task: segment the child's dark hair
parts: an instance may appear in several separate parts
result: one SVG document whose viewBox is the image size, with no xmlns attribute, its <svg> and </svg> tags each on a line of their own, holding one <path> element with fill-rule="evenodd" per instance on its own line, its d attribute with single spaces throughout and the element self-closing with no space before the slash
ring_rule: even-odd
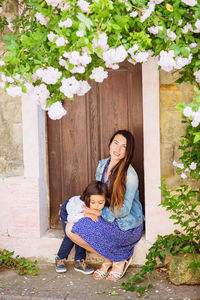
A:
<svg viewBox="0 0 200 300">
<path fill-rule="evenodd" d="M 90 205 L 90 196 L 93 195 L 103 195 L 105 198 L 105 205 L 109 207 L 110 205 L 110 195 L 107 187 L 106 184 L 100 181 L 92 181 L 86 188 L 80 197 L 80 198 L 85 204 L 88 208 Z"/>
</svg>

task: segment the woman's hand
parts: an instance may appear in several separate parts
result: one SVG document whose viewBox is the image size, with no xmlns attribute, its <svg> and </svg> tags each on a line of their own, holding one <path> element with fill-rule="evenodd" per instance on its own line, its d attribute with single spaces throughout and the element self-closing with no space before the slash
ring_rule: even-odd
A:
<svg viewBox="0 0 200 300">
<path fill-rule="evenodd" d="M 98 220 L 98 216 L 94 214 L 86 213 L 84 216 L 92 219 L 92 221 L 97 222 Z"/>
<path fill-rule="evenodd" d="M 85 214 L 89 213 L 87 214 L 92 214 L 97 216 L 101 216 L 102 214 L 100 210 L 98 210 L 92 209 L 88 207 L 83 205 L 82 208 L 83 208 L 82 212 L 86 213 Z"/>
</svg>

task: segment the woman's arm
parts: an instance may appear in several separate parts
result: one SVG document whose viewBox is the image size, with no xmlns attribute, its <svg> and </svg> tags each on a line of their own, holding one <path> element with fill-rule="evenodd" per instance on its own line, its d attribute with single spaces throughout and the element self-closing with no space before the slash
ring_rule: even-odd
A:
<svg viewBox="0 0 200 300">
<path fill-rule="evenodd" d="M 96 222 L 98 221 L 98 216 L 94 214 L 87 213 L 83 216 L 89 218 L 93 221 Z"/>
<path fill-rule="evenodd" d="M 97 216 L 101 216 L 102 214 L 100 210 L 98 210 L 92 209 L 86 206 L 82 206 L 83 210 L 81 211 L 84 212 L 86 214 L 93 214 Z"/>
</svg>

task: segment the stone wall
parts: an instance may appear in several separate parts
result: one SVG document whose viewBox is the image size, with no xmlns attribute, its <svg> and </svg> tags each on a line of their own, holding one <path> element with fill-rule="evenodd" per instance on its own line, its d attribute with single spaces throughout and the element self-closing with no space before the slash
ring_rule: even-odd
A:
<svg viewBox="0 0 200 300">
<path fill-rule="evenodd" d="M 0 177 L 21 176 L 23 175 L 23 150 L 22 127 L 21 98 L 15 98 L 9 97 L 1 88 L 0 93 Z M 17 8 L 17 0 L 7 0 L 3 5 L 3 14 L 8 17 L 16 16 Z M 5 45 L 2 36 L 0 38 L 0 55 L 5 52 Z M 4 33 L 8 33 L 7 29 Z"/>
<path fill-rule="evenodd" d="M 181 153 L 178 149 L 180 137 L 185 134 L 185 125 L 181 123 L 181 112 L 177 111 L 175 108 L 176 105 L 183 102 L 188 103 L 193 101 L 194 91 L 193 86 L 189 83 L 176 84 L 175 82 L 178 78 L 178 72 L 174 72 L 168 73 L 160 70 L 160 123 L 161 145 L 161 177 L 165 176 L 167 185 L 171 188 L 175 188 L 180 185 L 180 182 L 189 183 L 196 187 L 200 185 L 194 180 L 185 181 L 181 180 L 179 175 L 176 174 L 176 168 L 174 168 L 172 164 L 173 160 L 178 161 Z"/>
</svg>

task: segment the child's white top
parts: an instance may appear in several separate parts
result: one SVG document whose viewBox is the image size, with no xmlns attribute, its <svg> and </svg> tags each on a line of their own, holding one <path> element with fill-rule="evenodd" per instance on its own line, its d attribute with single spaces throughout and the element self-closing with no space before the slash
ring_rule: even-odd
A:
<svg viewBox="0 0 200 300">
<path fill-rule="evenodd" d="M 86 205 L 85 204 L 80 198 L 80 196 L 75 196 L 71 198 L 70 198 L 66 206 L 66 209 L 68 213 L 67 221 L 70 222 L 76 222 L 80 219 L 84 217 L 84 212 L 82 212 L 83 208 L 82 209 L 82 205 Z"/>
</svg>

